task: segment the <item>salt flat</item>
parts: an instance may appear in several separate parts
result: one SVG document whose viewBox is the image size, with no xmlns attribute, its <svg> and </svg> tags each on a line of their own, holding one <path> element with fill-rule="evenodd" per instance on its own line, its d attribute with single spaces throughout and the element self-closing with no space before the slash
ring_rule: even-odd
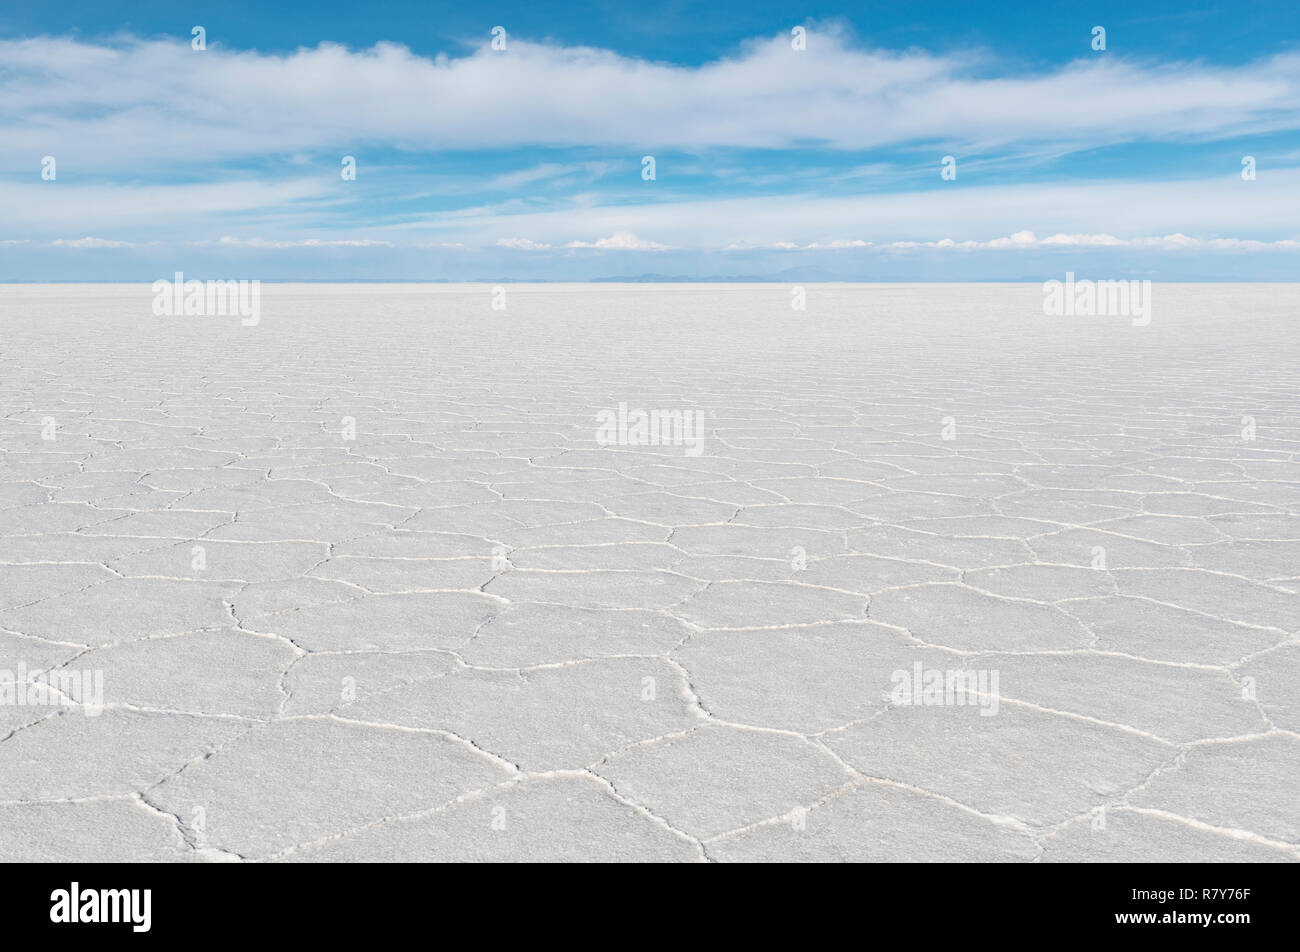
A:
<svg viewBox="0 0 1300 952">
<path fill-rule="evenodd" d="M 1300 285 L 1155 285 L 1146 327 L 1122 317 L 1045 317 L 1041 285 L 808 285 L 802 311 L 786 285 L 411 285 L 264 285 L 255 326 L 231 316 L 155 316 L 148 286 L 2 286 L 0 298 L 0 669 L 56 687 L 9 691 L 0 707 L 0 858 L 8 860 L 1297 860 L 1300 850 Z M 639 410 L 668 428 L 669 445 L 640 445 Z"/>
</svg>

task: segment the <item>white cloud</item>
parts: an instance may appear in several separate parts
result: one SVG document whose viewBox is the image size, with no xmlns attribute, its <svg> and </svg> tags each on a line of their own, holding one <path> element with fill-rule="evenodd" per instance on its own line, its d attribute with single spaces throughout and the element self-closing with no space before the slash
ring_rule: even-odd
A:
<svg viewBox="0 0 1300 952">
<path fill-rule="evenodd" d="M 57 239 L 50 242 L 50 246 L 80 249 L 123 248 L 135 247 L 134 243 L 87 236 L 79 239 Z"/>
<path fill-rule="evenodd" d="M 779 241 L 760 242 L 746 240 L 730 243 L 723 250 L 730 251 L 773 250 L 797 250 L 802 247 L 796 242 Z"/>
<path fill-rule="evenodd" d="M 272 249 L 340 247 L 376 247 L 395 248 L 394 243 L 386 240 L 360 239 L 304 239 L 288 240 L 266 239 L 257 237 L 251 238 L 239 238 L 231 236 L 223 236 L 215 243 L 222 246 Z M 208 244 L 211 242 L 193 242 L 193 244 Z"/>
<path fill-rule="evenodd" d="M 539 243 L 527 238 L 517 237 L 498 239 L 495 244 L 500 247 L 518 250 L 546 250 L 552 248 L 552 245 L 548 243 Z"/>
<path fill-rule="evenodd" d="M 212 47 L 201 55 L 190 50 L 187 34 L 175 40 L 37 38 L 0 41 L 0 165 L 24 174 L 0 183 L 6 231 L 36 239 L 109 231 L 139 244 L 184 242 L 225 232 L 265 235 L 226 241 L 250 248 L 441 247 L 639 251 L 765 248 L 831 250 L 934 242 L 945 249 L 992 241 L 1013 249 L 1029 229 L 1041 248 L 1118 245 L 1114 235 L 1165 236 L 1253 235 L 1248 238 L 1189 238 L 1223 250 L 1261 250 L 1300 236 L 1300 170 L 1262 161 L 1258 181 L 1242 182 L 1236 163 L 1196 181 L 1103 181 L 978 185 L 979 158 L 962 164 L 962 183 L 891 193 L 852 194 L 853 175 L 872 173 L 872 164 L 787 185 L 787 193 L 731 198 L 685 198 L 670 187 L 606 196 L 591 193 L 543 202 L 475 193 L 472 206 L 416 213 L 407 169 L 386 180 L 365 158 L 368 145 L 417 151 L 592 145 L 606 149 L 605 161 L 545 162 L 493 176 L 474 172 L 428 189 L 511 191 L 586 182 L 622 167 L 635 181 L 637 159 L 655 148 L 759 147 L 860 149 L 915 144 L 927 155 L 1015 143 L 1020 157 L 1143 138 L 1185 140 L 1300 128 L 1300 52 L 1229 66 L 1136 63 L 1111 52 L 1038 73 L 1017 72 L 992 58 L 865 50 L 835 32 L 813 30 L 806 53 L 791 51 L 787 36 L 752 42 L 733 55 L 695 66 L 651 62 L 608 51 L 512 40 L 509 51 L 429 59 L 392 43 L 354 51 L 330 44 L 280 55 Z M 241 156 L 285 160 L 260 179 L 143 184 L 169 163 L 220 162 Z M 362 192 L 318 157 L 357 154 L 370 199 L 384 183 L 407 183 L 376 205 L 385 217 L 357 224 Z M 33 182 L 32 155 L 56 154 L 61 178 L 55 183 Z M 83 184 L 99 168 L 129 172 L 122 184 Z M 742 162 L 737 174 L 776 190 L 778 179 Z M 671 183 L 672 163 L 660 163 L 660 183 Z M 693 162 L 716 173 L 721 166 L 699 158 Z"/>
<path fill-rule="evenodd" d="M 831 195 L 810 193 L 599 204 L 575 203 L 543 210 L 483 207 L 452 219 L 448 215 L 402 223 L 387 234 L 432 231 L 468 243 L 491 244 L 501 235 L 528 235 L 535 244 L 565 245 L 575 235 L 654 235 L 654 241 L 673 248 L 716 248 L 830 246 L 837 242 L 927 242 L 946 235 L 951 242 L 997 240 L 1007 246 L 1026 239 L 1019 232 L 1058 237 L 1056 244 L 1066 243 L 1072 235 L 1088 235 L 1094 244 L 1105 242 L 1104 235 L 1189 236 L 1244 236 L 1264 242 L 1300 238 L 1300 169 L 1271 169 L 1254 182 L 1245 182 L 1231 169 L 1210 178 L 1157 182 L 1111 180 L 937 187 L 906 192 Z"/>
<path fill-rule="evenodd" d="M 533 167 L 500 174 L 475 184 L 475 188 L 488 191 L 514 190 L 541 182 L 580 176 L 584 182 L 589 182 L 604 175 L 609 167 L 608 163 L 589 162 L 568 164 L 552 163 L 544 163 Z"/>
<path fill-rule="evenodd" d="M 608 236 L 591 241 L 573 240 L 563 243 L 562 247 L 568 249 L 589 249 L 631 251 L 661 251 L 670 250 L 670 246 L 655 242 L 641 239 L 634 232 L 623 230 Z M 495 246 L 504 248 L 529 251 L 549 250 L 555 248 L 555 244 L 519 237 L 496 239 Z"/>
<path fill-rule="evenodd" d="M 567 243 L 565 247 L 572 248 L 590 248 L 612 250 L 660 251 L 669 250 L 670 246 L 650 241 L 640 239 L 636 234 L 630 231 L 618 231 L 610 236 L 598 239 L 594 242 L 574 241 Z"/>
<path fill-rule="evenodd" d="M 179 232 L 188 238 L 195 223 L 211 226 L 214 220 L 251 213 L 273 213 L 282 219 L 305 213 L 304 203 L 329 199 L 329 185 L 318 178 L 273 181 L 245 180 L 158 185 L 120 184 L 82 184 L 73 177 L 61 177 L 57 182 L 30 184 L 0 181 L 0 202 L 7 228 L 29 232 L 56 233 L 83 229 L 149 227 L 151 239 Z"/>
<path fill-rule="evenodd" d="M 426 58 L 390 42 L 357 51 L 327 44 L 282 55 L 212 48 L 196 56 L 184 36 L 175 40 L 122 39 L 101 43 L 46 37 L 0 41 L 0 157 L 13 168 L 26 168 L 35 154 L 74 158 L 81 169 L 129 163 L 153 162 L 213 161 L 240 155 L 356 150 L 371 142 L 412 150 L 573 145 L 621 147 L 636 155 L 649 144 L 689 149 L 713 146 L 869 148 L 904 143 L 980 148 L 1015 142 L 1090 148 L 1133 139 L 1201 139 L 1300 126 L 1300 54 L 1289 53 L 1231 67 L 1188 63 L 1142 64 L 1111 51 L 1040 73 L 1012 73 L 996 59 L 862 49 L 832 31 L 812 32 L 807 52 L 793 52 L 786 35 L 751 43 L 735 55 L 694 66 L 652 62 L 605 50 L 513 40 L 506 54 L 482 48 L 467 56 Z"/>
<path fill-rule="evenodd" d="M 835 250 L 849 248 L 865 247 L 871 243 L 858 239 L 854 239 L 850 240 L 842 239 L 837 239 L 827 242 L 815 242 L 809 245 L 808 248 L 819 249 L 828 249 Z"/>
<path fill-rule="evenodd" d="M 793 241 L 732 242 L 719 249 L 700 244 L 696 250 L 720 250 L 732 252 L 864 250 L 874 252 L 939 251 L 1030 250 L 1073 248 L 1244 251 L 1300 251 L 1300 239 L 1265 240 L 1239 237 L 1195 237 L 1178 232 L 1152 236 L 1118 237 L 1108 233 L 1057 233 L 1041 237 L 1029 230 L 1020 230 L 1008 235 L 985 239 L 957 239 L 946 237 L 937 239 L 877 241 L 854 238 L 838 238 L 801 243 Z M 370 239 L 306 239 L 284 240 L 224 236 L 214 241 L 192 241 L 189 245 L 273 249 L 328 248 L 408 248 L 471 249 L 462 242 L 428 242 L 400 243 Z M 521 237 L 499 238 L 494 246 L 523 251 L 543 251 L 561 248 L 658 252 L 679 248 L 639 238 L 634 232 L 624 231 L 593 241 L 571 241 L 560 246 Z M 79 239 L 56 239 L 46 243 L 51 246 L 82 249 L 135 248 L 135 243 L 87 236 Z M 30 244 L 30 239 L 0 239 L 0 246 Z"/>
<path fill-rule="evenodd" d="M 728 251 L 771 250 L 828 250 L 858 248 L 879 251 L 906 251 L 920 249 L 970 251 L 979 250 L 1021 250 L 1075 247 L 1098 248 L 1143 248 L 1165 250 L 1218 250 L 1285 251 L 1300 250 L 1300 241 L 1291 239 L 1268 241 L 1232 237 L 1224 238 L 1197 238 L 1178 233 L 1161 236 L 1121 238 L 1108 234 L 1056 234 L 1039 239 L 1032 231 L 1022 230 L 1008 236 L 984 240 L 956 240 L 949 238 L 922 241 L 906 240 L 878 243 L 856 239 L 850 240 L 840 239 L 824 242 L 813 242 L 801 245 L 793 242 L 771 242 L 765 244 L 737 243 L 727 246 Z"/>
</svg>

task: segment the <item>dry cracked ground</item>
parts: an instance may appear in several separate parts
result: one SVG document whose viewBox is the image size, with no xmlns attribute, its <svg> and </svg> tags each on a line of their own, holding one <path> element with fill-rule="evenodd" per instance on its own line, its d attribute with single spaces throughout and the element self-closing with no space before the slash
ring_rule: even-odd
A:
<svg viewBox="0 0 1300 952">
<path fill-rule="evenodd" d="M 498 311 L 489 286 L 263 286 L 259 325 L 228 317 L 154 317 L 147 286 L 11 286 L 0 289 L 0 662 L 10 681 L 0 709 L 0 857 L 9 860 L 1295 860 L 1300 857 L 1300 398 L 1300 286 L 1155 285 L 1150 326 L 1112 317 L 1043 317 L 1040 286 L 810 286 L 801 312 L 786 286 L 510 286 Z M 598 442 L 597 414 L 619 407 L 703 414 L 702 449 Z"/>
</svg>

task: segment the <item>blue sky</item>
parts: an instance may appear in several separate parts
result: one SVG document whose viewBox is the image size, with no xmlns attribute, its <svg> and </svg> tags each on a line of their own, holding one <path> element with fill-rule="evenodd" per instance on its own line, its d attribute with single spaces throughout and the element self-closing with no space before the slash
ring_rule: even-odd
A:
<svg viewBox="0 0 1300 952">
<path fill-rule="evenodd" d="M 570 280 L 648 275 L 819 280 L 1042 280 L 1063 274 L 1174 280 L 1294 280 L 1300 273 L 1300 17 L 1295 4 L 1112 3 L 748 4 L 504 3 L 485 7 L 420 3 L 100 3 L 8 5 L 0 14 L 0 280 L 152 280 L 181 269 L 191 276 L 275 279 Z M 343 156 L 356 157 L 356 180 L 341 177 Z M 193 26 L 205 27 L 206 50 L 191 48 Z M 506 28 L 505 49 L 491 49 L 492 27 Z M 1105 27 L 1106 49 L 1093 50 L 1093 27 Z M 1254 157 L 1255 178 L 1242 178 L 1243 156 Z M 941 176 L 945 155 L 954 157 L 956 177 Z M 643 177 L 643 157 L 654 156 L 654 180 Z M 807 34 L 803 50 L 791 43 L 795 26 Z"/>
</svg>

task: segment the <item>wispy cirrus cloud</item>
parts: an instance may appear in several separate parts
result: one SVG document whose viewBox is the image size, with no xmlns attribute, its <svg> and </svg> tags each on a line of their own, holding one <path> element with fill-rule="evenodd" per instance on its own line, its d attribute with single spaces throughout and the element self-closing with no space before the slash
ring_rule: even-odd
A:
<svg viewBox="0 0 1300 952">
<path fill-rule="evenodd" d="M 537 183 L 569 178 L 587 183 L 597 179 L 609 171 L 611 163 L 599 162 L 586 162 L 582 163 L 544 163 L 515 171 L 493 175 L 476 184 L 477 188 L 486 191 L 497 191 L 518 190 Z"/>
<path fill-rule="evenodd" d="M 1009 184 L 830 197 L 807 193 L 709 199 L 684 196 L 669 201 L 617 202 L 572 201 L 539 211 L 517 203 L 461 209 L 393 223 L 370 223 L 360 235 L 344 221 L 325 233 L 208 237 L 191 233 L 222 219 L 268 223 L 293 231 L 339 207 L 335 198 L 310 192 L 287 202 L 291 210 L 238 205 L 221 210 L 219 199 L 234 193 L 206 185 L 165 187 L 151 193 L 169 200 L 153 217 L 132 202 L 137 190 L 128 187 L 115 197 L 107 186 L 7 187 L 0 182 L 0 202 L 11 194 L 8 242 L 42 239 L 51 228 L 84 226 L 101 232 L 98 240 L 139 243 L 168 240 L 174 227 L 185 245 L 233 249 L 380 249 L 406 246 L 433 249 L 496 249 L 528 252 L 590 250 L 660 252 L 677 249 L 832 251 L 865 247 L 1039 250 L 1065 247 L 1254 250 L 1284 249 L 1300 237 L 1300 169 L 1271 169 L 1251 183 L 1235 175 L 1171 182 L 1100 181 Z M 175 226 L 174 207 L 214 208 L 190 225 Z M 80 198 L 86 194 L 105 197 L 102 206 Z M 40 200 L 45 194 L 60 199 L 54 206 Z"/>
<path fill-rule="evenodd" d="M 123 182 L 86 181 L 67 171 L 55 182 L 0 181 L 0 207 L 4 207 L 3 223 L 7 229 L 51 231 L 55 234 L 77 230 L 147 228 L 159 235 L 186 234 L 196 227 L 212 228 L 212 222 L 252 215 L 261 220 L 292 217 L 310 206 L 316 216 L 327 202 L 336 200 L 323 180 L 306 178 L 257 179 L 245 176 L 193 182 L 141 182 L 138 176 Z"/>
<path fill-rule="evenodd" d="M 1115 235 L 1148 236 L 1179 234 L 1208 239 L 1230 236 L 1264 242 L 1300 238 L 1300 168 L 1271 169 L 1250 183 L 1231 173 L 1207 178 L 1158 182 L 1113 179 L 1064 182 L 1036 182 L 923 189 L 876 194 L 823 195 L 807 191 L 784 194 L 719 198 L 680 197 L 672 201 L 577 204 L 542 210 L 485 207 L 458 217 L 433 216 L 394 226 L 394 233 L 431 229 L 455 233 L 460 241 L 492 243 L 499 234 L 527 237 L 506 239 L 502 247 L 581 245 L 591 235 L 630 233 L 659 245 L 682 248 L 760 246 L 797 248 L 856 241 L 877 243 L 992 240 L 988 235 Z"/>
</svg>

